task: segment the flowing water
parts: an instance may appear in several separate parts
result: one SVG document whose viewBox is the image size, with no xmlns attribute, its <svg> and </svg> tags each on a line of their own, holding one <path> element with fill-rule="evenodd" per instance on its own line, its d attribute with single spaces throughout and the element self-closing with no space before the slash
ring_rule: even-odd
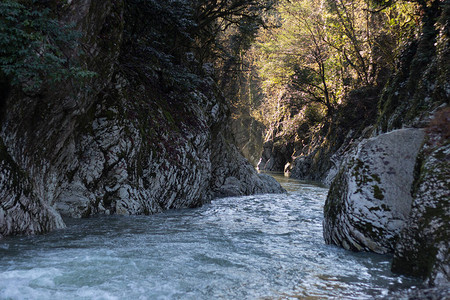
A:
<svg viewBox="0 0 450 300">
<path fill-rule="evenodd" d="M 279 177 L 280 181 L 289 193 L 278 195 L 261 195 L 220 199 L 200 208 L 176 210 L 150 216 L 116 216 L 66 220 L 67 228 L 41 236 L 7 238 L 0 242 L 0 299 L 281 299 L 370 299 L 419 284 L 415 280 L 390 273 L 390 257 L 365 253 L 353 253 L 324 243 L 322 236 L 322 211 L 327 192 L 324 188 Z"/>
</svg>

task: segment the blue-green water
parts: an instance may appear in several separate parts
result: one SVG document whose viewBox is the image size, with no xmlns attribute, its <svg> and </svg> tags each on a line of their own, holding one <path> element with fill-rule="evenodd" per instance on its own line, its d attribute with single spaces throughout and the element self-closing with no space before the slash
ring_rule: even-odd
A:
<svg viewBox="0 0 450 300">
<path fill-rule="evenodd" d="M 418 284 L 415 280 L 394 275 L 390 271 L 390 257 L 365 253 L 355 253 L 324 244 L 322 236 L 322 211 L 327 189 L 291 180 L 279 178 L 289 193 L 278 195 L 264 195 L 219 199 L 198 209 L 185 209 L 149 216 L 118 216 L 67 220 L 67 229 L 57 231 L 41 236 L 8 238 L 0 242 L 0 299 L 280 299 L 370 299 Z"/>
</svg>

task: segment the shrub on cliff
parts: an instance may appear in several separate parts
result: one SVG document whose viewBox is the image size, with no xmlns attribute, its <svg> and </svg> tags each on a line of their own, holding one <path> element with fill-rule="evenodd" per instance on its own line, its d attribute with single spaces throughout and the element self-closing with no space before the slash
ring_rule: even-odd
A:
<svg viewBox="0 0 450 300">
<path fill-rule="evenodd" d="M 43 9 L 35 5 L 35 1 L 25 1 L 3 0 L 0 4 L 0 73 L 13 85 L 20 86 L 26 92 L 37 91 L 46 80 L 60 81 L 72 76 L 79 77 L 93 76 L 93 73 L 82 69 L 73 63 L 63 51 L 75 46 L 79 35 L 72 26 L 63 24 L 51 16 L 51 11 L 47 8 Z"/>
</svg>

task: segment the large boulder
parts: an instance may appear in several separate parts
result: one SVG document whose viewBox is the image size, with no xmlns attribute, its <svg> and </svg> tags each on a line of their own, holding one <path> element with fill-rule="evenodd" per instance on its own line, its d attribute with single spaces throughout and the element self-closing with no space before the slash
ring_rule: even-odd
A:
<svg viewBox="0 0 450 300">
<path fill-rule="evenodd" d="M 443 144 L 434 146 L 426 145 L 420 155 L 421 159 L 418 165 L 419 176 L 414 189 L 414 201 L 409 221 L 402 232 L 399 241 L 396 247 L 392 267 L 394 272 L 416 276 L 426 279 L 430 285 L 448 285 L 450 281 L 450 144 L 447 137 Z M 441 124 L 440 129 L 447 127 L 447 136 L 449 133 L 450 110 L 447 110 L 446 124 Z M 428 141 L 432 140 L 432 134 L 428 136 Z"/>
<path fill-rule="evenodd" d="M 422 144 L 424 136 L 423 130 L 417 129 L 401 129 L 384 134 L 362 141 L 345 163 L 331 185 L 324 209 L 324 238 L 327 243 L 339 245 L 347 249 L 359 251 L 365 250 L 380 253 L 392 252 L 399 235 L 411 211 L 412 197 L 410 192 L 414 177 L 414 170 L 417 154 Z"/>
</svg>

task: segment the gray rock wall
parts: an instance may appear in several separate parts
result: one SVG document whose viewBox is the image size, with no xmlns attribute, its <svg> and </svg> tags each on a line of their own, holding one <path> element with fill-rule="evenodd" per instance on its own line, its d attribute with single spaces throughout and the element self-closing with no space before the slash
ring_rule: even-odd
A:
<svg viewBox="0 0 450 300">
<path fill-rule="evenodd" d="M 143 79 L 136 66 L 121 59 L 124 24 L 124 2 L 119 0 L 95 1 L 73 1 L 65 7 L 69 21 L 75 22 L 83 33 L 84 47 L 90 52 L 81 57 L 82 63 L 99 74 L 79 90 L 68 82 L 46 87 L 32 95 L 26 95 L 16 89 L 7 100 L 5 117 L 2 121 L 0 137 L 4 142 L 3 152 L 9 157 L 8 164 L 2 163 L 0 168 L 2 192 L 0 199 L 0 231 L 1 235 L 28 233 L 39 233 L 63 226 L 60 214 L 73 217 L 86 217 L 96 214 L 150 214 L 173 208 L 200 206 L 217 196 L 237 195 L 283 191 L 280 185 L 272 178 L 257 173 L 232 145 L 233 139 L 229 135 L 227 106 L 212 79 L 205 75 L 188 92 L 162 92 L 166 87 L 155 84 L 153 75 Z M 9 183 L 17 177 L 27 188 L 25 194 Z M 18 171 L 12 174 L 11 165 Z M 145 59 L 139 62 L 145 65 Z"/>
<path fill-rule="evenodd" d="M 2 141 L 0 140 L 0 239 L 4 236 L 22 234 L 34 234 L 45 233 L 54 229 L 66 227 L 59 214 L 42 199 L 37 196 L 26 173 L 18 167 L 7 153 Z"/>
</svg>

